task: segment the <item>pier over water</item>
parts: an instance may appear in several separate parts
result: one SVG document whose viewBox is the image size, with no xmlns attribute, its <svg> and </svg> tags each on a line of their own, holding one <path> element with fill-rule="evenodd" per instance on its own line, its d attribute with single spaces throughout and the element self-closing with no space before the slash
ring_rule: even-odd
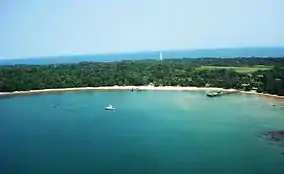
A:
<svg viewBox="0 0 284 174">
<path fill-rule="evenodd" d="M 233 90 L 231 91 L 225 91 L 211 92 L 207 93 L 207 96 L 210 97 L 215 97 L 225 95 L 237 93 L 240 91 L 238 90 Z"/>
</svg>

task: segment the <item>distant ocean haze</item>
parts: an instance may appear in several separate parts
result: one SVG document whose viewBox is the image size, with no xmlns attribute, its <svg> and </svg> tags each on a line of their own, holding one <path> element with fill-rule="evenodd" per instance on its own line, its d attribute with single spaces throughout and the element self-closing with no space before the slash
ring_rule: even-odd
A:
<svg viewBox="0 0 284 174">
<path fill-rule="evenodd" d="M 132 60 L 155 59 L 160 60 L 160 52 L 164 53 L 163 54 L 163 59 L 172 58 L 198 58 L 207 57 L 224 58 L 247 57 L 284 57 L 284 47 L 266 47 L 262 48 L 238 48 L 210 49 L 188 50 L 169 51 L 165 50 L 144 52 L 124 53 L 104 54 L 84 55 L 57 56 L 51 57 L 27 58 L 8 59 L 6 58 L 0 60 L 0 65 L 26 64 L 36 64 L 40 65 L 45 64 L 70 63 L 76 63 L 84 61 L 95 61 L 100 62 L 111 61 Z"/>
</svg>

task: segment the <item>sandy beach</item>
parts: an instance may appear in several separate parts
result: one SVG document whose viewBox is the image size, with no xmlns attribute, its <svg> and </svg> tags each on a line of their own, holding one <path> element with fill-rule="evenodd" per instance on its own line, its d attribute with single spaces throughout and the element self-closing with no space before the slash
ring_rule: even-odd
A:
<svg viewBox="0 0 284 174">
<path fill-rule="evenodd" d="M 132 90 L 130 89 L 139 90 L 164 90 L 175 91 L 188 90 L 186 91 L 195 90 L 206 90 L 213 91 L 217 90 L 224 91 L 234 90 L 232 89 L 227 89 L 211 87 L 189 87 L 169 86 L 155 87 L 153 86 L 108 86 L 104 87 L 89 87 L 69 88 L 64 88 L 50 89 L 34 90 L 24 91 L 4 92 L 0 92 L 0 95 L 15 95 L 26 94 L 39 93 L 56 92 L 73 91 L 92 90 Z"/>
<path fill-rule="evenodd" d="M 162 86 L 158 87 L 152 86 L 107 86 L 105 87 L 89 87 L 69 88 L 64 88 L 50 89 L 34 90 L 24 91 L 4 92 L 0 92 L 0 96 L 14 95 L 29 94 L 43 93 L 54 92 L 74 91 L 93 90 L 132 90 L 130 89 L 139 90 L 156 90 L 175 91 L 188 91 L 197 90 L 216 91 L 233 91 L 236 89 L 226 89 L 214 87 L 190 87 L 170 86 Z M 255 91 L 239 91 L 242 93 L 248 94 L 259 95 L 267 97 L 271 97 L 277 99 L 284 99 L 284 96 L 279 96 L 270 94 L 262 93 L 258 93 Z"/>
<path fill-rule="evenodd" d="M 265 96 L 266 97 L 278 99 L 284 99 L 284 96 L 280 96 L 266 93 L 258 93 L 254 90 L 250 90 L 252 91 L 239 91 L 242 93 L 256 95 Z"/>
</svg>

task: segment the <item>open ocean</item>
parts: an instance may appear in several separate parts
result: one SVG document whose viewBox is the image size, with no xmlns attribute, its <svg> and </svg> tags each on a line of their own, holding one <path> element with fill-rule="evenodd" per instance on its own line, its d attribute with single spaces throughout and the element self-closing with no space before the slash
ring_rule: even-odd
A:
<svg viewBox="0 0 284 174">
<path fill-rule="evenodd" d="M 0 59 L 0 65 L 26 64 L 45 64 L 68 63 L 75 63 L 83 61 L 95 61 L 99 62 L 110 61 L 131 60 L 154 59 L 159 59 L 159 51 L 153 51 L 151 52 L 124 53 L 110 54 L 83 55 L 71 56 L 44 57 L 36 58 L 29 58 L 7 59 L 3 59 L 5 58 Z M 164 59 L 171 58 L 190 58 L 213 57 L 221 57 L 225 58 L 244 57 L 284 57 L 284 47 L 265 47 L 261 48 L 237 48 L 215 49 L 205 49 L 193 50 L 171 51 L 162 51 Z"/>
<path fill-rule="evenodd" d="M 264 97 L 245 94 L 235 94 L 213 98 L 206 97 L 206 91 L 144 91 L 140 92 L 120 91 L 79 91 L 70 92 L 13 96 L 0 98 L 0 174 L 7 174 L 158 174 L 284 174 L 284 147 L 262 138 L 260 134 L 266 131 L 284 129 L 284 108 L 279 107 L 284 102 L 270 100 Z M 105 112 L 104 107 L 111 103 L 117 110 Z M 278 107 L 273 107 L 273 102 Z"/>
</svg>

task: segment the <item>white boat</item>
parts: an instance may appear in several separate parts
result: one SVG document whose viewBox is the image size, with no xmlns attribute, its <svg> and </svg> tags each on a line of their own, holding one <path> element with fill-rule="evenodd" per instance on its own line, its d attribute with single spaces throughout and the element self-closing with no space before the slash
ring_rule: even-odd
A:
<svg viewBox="0 0 284 174">
<path fill-rule="evenodd" d="M 110 106 L 105 107 L 105 110 L 114 110 L 115 108 L 111 106 L 113 105 L 108 105 Z"/>
</svg>

